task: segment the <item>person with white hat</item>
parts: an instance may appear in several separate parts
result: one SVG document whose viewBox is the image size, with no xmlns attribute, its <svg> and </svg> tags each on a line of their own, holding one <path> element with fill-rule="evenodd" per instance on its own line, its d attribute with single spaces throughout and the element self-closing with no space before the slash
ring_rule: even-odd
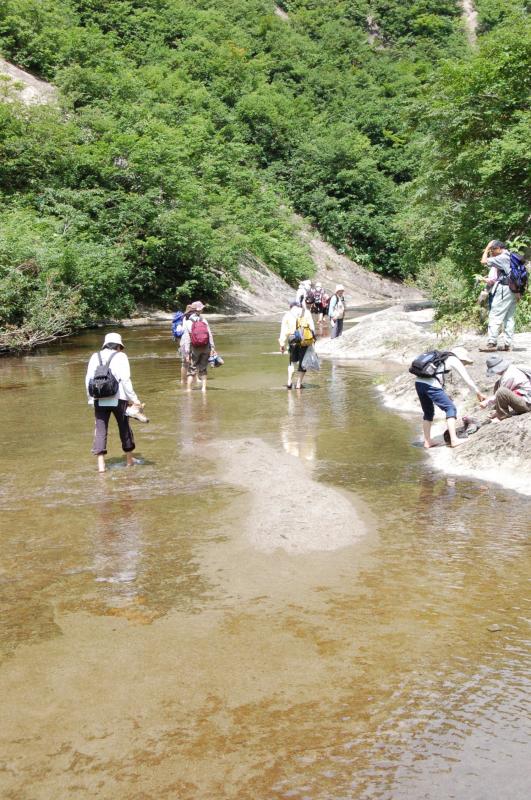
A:
<svg viewBox="0 0 531 800">
<path fill-rule="evenodd" d="M 456 429 L 457 410 L 455 405 L 444 389 L 444 375 L 451 370 L 455 371 L 471 390 L 475 392 L 478 400 L 483 401 L 485 397 L 470 376 L 464 365 L 474 363 L 466 348 L 457 345 L 450 351 L 445 352 L 437 362 L 436 370 L 433 376 L 423 375 L 416 375 L 415 387 L 423 412 L 423 435 L 425 448 L 431 448 L 435 444 L 431 438 L 431 428 L 434 417 L 435 405 L 445 412 L 450 442 L 450 446 L 455 447 L 463 443 L 457 436 Z"/>
<path fill-rule="evenodd" d="M 483 408 L 495 406 L 491 417 L 494 421 L 506 419 L 511 416 L 524 414 L 531 411 L 531 369 L 515 365 L 500 355 L 495 354 L 488 357 L 486 361 L 487 375 L 497 377 L 493 394 L 480 403 Z"/>
<path fill-rule="evenodd" d="M 328 312 L 330 321 L 330 338 L 336 338 L 342 335 L 343 329 L 345 311 L 344 294 L 344 286 L 341 284 L 336 284 L 335 291 L 330 300 Z"/>
<path fill-rule="evenodd" d="M 129 404 L 142 407 L 132 385 L 129 361 L 124 351 L 124 346 L 121 335 L 117 333 L 109 333 L 105 337 L 101 351 L 92 355 L 88 364 L 85 382 L 88 400 L 89 404 L 94 405 L 95 419 L 95 428 L 92 453 L 97 456 L 99 472 L 105 472 L 105 462 L 104 457 L 107 452 L 108 423 L 112 412 L 117 422 L 122 448 L 126 455 L 126 466 L 132 466 L 136 463 L 132 454 L 135 448 L 135 443 L 127 412 Z M 94 398 L 92 386 L 96 370 L 106 366 L 116 381 L 117 388 L 113 395 Z"/>
</svg>

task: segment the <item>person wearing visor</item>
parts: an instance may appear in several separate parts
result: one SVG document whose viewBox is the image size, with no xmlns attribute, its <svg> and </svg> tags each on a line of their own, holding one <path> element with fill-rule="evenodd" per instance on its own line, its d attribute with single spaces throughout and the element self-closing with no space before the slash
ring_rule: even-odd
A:
<svg viewBox="0 0 531 800">
<path fill-rule="evenodd" d="M 135 448 L 135 443 L 128 416 L 126 412 L 130 404 L 140 407 L 141 403 L 132 386 L 129 359 L 125 353 L 121 335 L 117 333 L 109 333 L 105 337 L 101 351 L 92 355 L 88 364 L 85 382 L 89 405 L 94 405 L 95 425 L 92 453 L 97 456 L 98 470 L 101 474 L 106 470 L 104 457 L 107 452 L 108 427 L 111 414 L 115 417 L 117 423 L 123 451 L 126 455 L 126 464 L 129 468 L 136 463 L 132 454 Z M 118 383 L 118 391 L 112 396 L 95 399 L 91 396 L 89 389 L 97 367 L 106 364 Z"/>
<path fill-rule="evenodd" d="M 493 395 L 487 398 L 480 404 L 483 408 L 494 407 L 491 417 L 493 421 L 499 421 L 515 415 L 520 415 L 531 411 L 531 369 L 516 366 L 500 355 L 493 355 L 488 357 L 486 361 L 487 375 L 496 377 L 496 382 L 494 386 Z"/>
</svg>

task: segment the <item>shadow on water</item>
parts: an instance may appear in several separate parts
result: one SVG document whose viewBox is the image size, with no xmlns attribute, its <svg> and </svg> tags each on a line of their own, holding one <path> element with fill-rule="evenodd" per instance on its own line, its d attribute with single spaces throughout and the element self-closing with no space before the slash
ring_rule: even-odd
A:
<svg viewBox="0 0 531 800">
<path fill-rule="evenodd" d="M 125 470 L 112 424 L 108 473 L 98 476 L 91 455 L 92 411 L 84 405 L 83 379 L 86 362 L 103 334 L 92 332 L 31 357 L 3 360 L 0 386 L 11 389 L 3 401 L 1 512 L 2 616 L 0 686 L 4 700 L 3 753 L 11 767 L 0 774 L 5 798 L 79 796 L 170 798 L 235 798 L 388 799 L 525 797 L 529 739 L 527 589 L 529 570 L 529 500 L 495 486 L 433 472 L 420 449 L 411 446 L 416 435 L 407 422 L 380 407 L 374 386 L 387 368 L 325 363 L 303 392 L 285 391 L 286 358 L 275 354 L 277 323 L 231 320 L 215 325 L 216 340 L 226 366 L 212 372 L 207 395 L 182 390 L 172 342 L 162 327 L 131 329 L 124 334 L 138 394 L 147 401 L 150 424 L 134 428 L 142 465 Z M 326 487 L 371 508 L 372 524 L 350 546 L 324 551 L 257 548 L 249 525 L 252 491 L 227 479 L 238 466 L 237 441 L 247 442 L 245 468 L 258 486 L 263 473 L 276 488 L 270 503 L 283 504 L 284 539 L 301 524 L 300 508 L 316 530 L 333 536 L 338 509 L 317 506 L 315 486 Z M 294 465 L 305 465 L 306 480 Z"/>
</svg>

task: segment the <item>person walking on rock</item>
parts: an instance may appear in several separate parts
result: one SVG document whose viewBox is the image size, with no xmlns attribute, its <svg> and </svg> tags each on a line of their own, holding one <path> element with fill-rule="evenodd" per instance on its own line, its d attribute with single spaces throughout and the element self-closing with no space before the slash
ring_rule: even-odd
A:
<svg viewBox="0 0 531 800">
<path fill-rule="evenodd" d="M 280 351 L 284 353 L 287 345 L 289 355 L 287 389 L 292 389 L 292 383 L 296 365 L 298 370 L 297 375 L 296 389 L 302 389 L 304 375 L 306 371 L 303 365 L 303 361 L 306 350 L 315 340 L 315 331 L 313 319 L 309 310 L 304 310 L 296 299 L 290 302 L 289 310 L 283 316 L 279 338 Z"/>
<path fill-rule="evenodd" d="M 203 303 L 198 300 L 186 307 L 184 331 L 181 341 L 181 350 L 187 366 L 187 390 L 191 391 L 194 379 L 198 374 L 201 384 L 201 391 L 206 393 L 207 373 L 210 355 L 215 352 L 214 340 L 208 323 L 200 313 L 205 307 Z"/>
<path fill-rule="evenodd" d="M 515 415 L 520 415 L 531 411 L 531 369 L 518 367 L 500 355 L 495 354 L 488 357 L 486 361 L 487 375 L 497 377 L 493 395 L 480 402 L 483 408 L 494 406 L 494 411 L 491 416 L 493 420 L 502 420 Z"/>
<path fill-rule="evenodd" d="M 141 406 L 132 384 L 128 357 L 125 353 L 121 335 L 116 333 L 109 333 L 105 337 L 101 351 L 92 355 L 88 364 L 85 382 L 89 405 L 94 405 L 95 421 L 95 428 L 92 453 L 97 456 L 98 470 L 101 474 L 106 470 L 104 457 L 107 452 L 108 425 L 112 413 L 117 422 L 122 448 L 126 455 L 126 466 L 132 466 L 136 463 L 132 454 L 135 448 L 135 443 L 129 419 L 126 413 L 129 404 Z M 99 367 L 105 381 L 105 367 L 111 374 L 107 380 L 108 386 L 116 390 L 108 396 L 93 397 L 94 390 L 95 371 Z M 114 385 L 111 383 L 114 376 Z"/>
<path fill-rule="evenodd" d="M 439 365 L 433 377 L 416 377 L 415 387 L 423 412 L 423 427 L 424 447 L 428 449 L 434 446 L 431 436 L 431 428 L 434 417 L 435 405 L 445 412 L 446 416 L 448 432 L 450 437 L 450 446 L 455 447 L 463 443 L 456 435 L 456 423 L 457 411 L 455 405 L 444 389 L 444 374 L 451 370 L 455 371 L 471 390 L 475 392 L 478 400 L 482 401 L 486 399 L 470 376 L 464 365 L 474 363 L 465 347 L 458 346 L 453 348 L 449 356 L 445 356 Z"/>
<path fill-rule="evenodd" d="M 503 325 L 504 331 L 504 343 L 503 350 L 511 351 L 515 324 L 514 320 L 517 302 L 519 296 L 513 292 L 509 286 L 509 276 L 511 268 L 511 258 L 510 253 L 505 244 L 499 240 L 492 240 L 487 244 L 481 258 L 481 263 L 490 267 L 487 277 L 478 277 L 478 280 L 485 282 L 489 291 L 491 303 L 488 320 L 488 338 L 486 346 L 480 349 L 484 352 L 496 351 L 499 334 Z"/>
<path fill-rule="evenodd" d="M 344 294 L 344 286 L 340 284 L 336 284 L 335 291 L 330 300 L 328 312 L 330 323 L 330 338 L 333 339 L 342 335 L 343 329 L 345 311 Z"/>
</svg>

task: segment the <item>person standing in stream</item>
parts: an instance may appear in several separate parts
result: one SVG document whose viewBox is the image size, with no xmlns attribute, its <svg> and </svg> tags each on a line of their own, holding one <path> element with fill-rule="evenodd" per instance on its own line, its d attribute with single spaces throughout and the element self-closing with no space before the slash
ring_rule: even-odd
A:
<svg viewBox="0 0 531 800">
<path fill-rule="evenodd" d="M 105 472 L 105 461 L 104 457 L 106 453 L 109 420 L 112 412 L 117 422 L 122 448 L 126 455 L 126 464 L 129 468 L 136 463 L 132 454 L 135 448 L 134 438 L 126 411 L 130 403 L 137 406 L 141 405 L 132 385 L 129 361 L 125 353 L 121 335 L 116 333 L 109 333 L 105 337 L 101 351 L 92 355 L 88 364 L 85 382 L 89 405 L 94 405 L 95 421 L 95 428 L 92 453 L 97 456 L 99 473 Z M 96 368 L 101 365 L 107 365 L 110 371 L 116 380 L 118 387 L 114 395 L 95 399 L 91 394 L 91 382 L 93 381 Z"/>
<path fill-rule="evenodd" d="M 283 316 L 279 338 L 280 351 L 284 354 L 287 344 L 289 356 L 287 389 L 292 389 L 292 384 L 295 367 L 298 366 L 296 389 L 302 389 L 304 376 L 306 371 L 303 365 L 303 361 L 307 347 L 315 342 L 315 329 L 313 319 L 309 310 L 304 310 L 296 299 L 289 304 L 289 309 Z"/>
<path fill-rule="evenodd" d="M 215 352 L 215 344 L 209 324 L 201 314 L 205 306 L 201 301 L 195 301 L 187 307 L 185 316 L 184 331 L 181 341 L 181 348 L 187 364 L 187 390 L 191 391 L 194 379 L 198 374 L 201 384 L 201 391 L 206 393 L 207 373 L 210 355 Z"/>
</svg>

